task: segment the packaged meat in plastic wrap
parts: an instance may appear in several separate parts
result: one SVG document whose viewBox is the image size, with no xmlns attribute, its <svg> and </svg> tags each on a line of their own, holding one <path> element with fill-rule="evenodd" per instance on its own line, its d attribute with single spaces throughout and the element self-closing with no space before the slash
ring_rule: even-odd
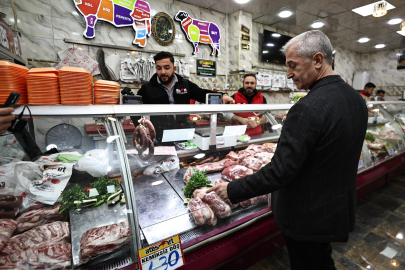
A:
<svg viewBox="0 0 405 270">
<path fill-rule="evenodd" d="M 19 223 L 17 228 L 17 232 L 22 232 L 27 230 L 38 226 L 56 221 L 60 221 L 65 218 L 65 214 L 59 214 L 59 209 L 62 204 L 58 203 L 53 206 L 45 206 L 41 208 L 28 211 L 19 216 L 16 220 Z"/>
<path fill-rule="evenodd" d="M 230 151 L 226 156 L 227 159 L 234 161 L 238 160 L 238 154 L 233 151 Z"/>
<path fill-rule="evenodd" d="M 14 195 L 14 193 L 16 186 L 16 175 L 14 170 L 16 165 L 20 160 L 16 159 L 15 162 L 13 161 L 10 163 L 0 166 L 0 195 Z"/>
<path fill-rule="evenodd" d="M 262 164 L 259 159 L 256 158 L 251 156 L 249 156 L 239 161 L 239 164 L 251 169 L 255 171 L 257 171 L 261 168 Z"/>
<path fill-rule="evenodd" d="M 246 208 L 250 206 L 251 205 L 251 201 L 249 198 L 248 200 L 240 202 L 241 209 L 242 208 Z"/>
<path fill-rule="evenodd" d="M 251 150 L 255 152 L 255 153 L 259 153 L 262 152 L 263 147 L 264 146 L 260 145 L 253 144 L 249 146 L 246 150 Z"/>
<path fill-rule="evenodd" d="M 252 198 L 250 200 L 251 205 L 255 205 L 263 203 L 267 203 L 268 201 L 268 195 L 266 194 L 267 195 L 263 195 Z"/>
<path fill-rule="evenodd" d="M 69 269 L 71 265 L 71 260 L 72 256 L 71 251 L 71 244 L 67 243 L 59 243 L 55 244 L 52 244 L 41 247 L 35 247 L 24 250 L 19 253 L 10 255 L 4 256 L 0 258 L 0 269 L 6 269 L 9 267 L 11 267 L 7 269 L 25 269 L 25 267 L 28 269 Z"/>
<path fill-rule="evenodd" d="M 245 158 L 249 156 L 254 156 L 255 154 L 255 152 L 251 150 L 241 150 L 243 151 L 239 151 L 238 154 L 238 160 L 244 159 Z"/>
<path fill-rule="evenodd" d="M 128 243 L 130 239 L 130 232 L 128 222 L 127 220 L 117 224 L 114 224 L 93 228 L 87 231 L 82 235 L 80 243 L 80 254 L 79 252 L 80 263 L 84 264 L 94 257 L 111 252 L 116 249 Z"/>
<path fill-rule="evenodd" d="M 197 189 L 195 189 L 193 194 L 194 198 L 197 198 L 202 199 L 203 197 L 206 193 L 206 191 L 210 188 L 206 187 L 202 187 Z"/>
<path fill-rule="evenodd" d="M 206 163 L 199 165 L 198 164 L 195 168 L 199 171 L 203 172 L 206 171 L 206 173 L 212 173 L 222 171 L 224 168 L 224 164 L 226 161 L 227 160 L 223 160 L 219 161 L 210 163 Z"/>
<path fill-rule="evenodd" d="M 226 203 L 232 208 L 230 209 L 234 209 L 238 207 L 239 205 L 239 203 L 235 204 L 232 204 L 230 200 L 228 199 L 224 201 L 226 202 L 224 203 Z M 213 186 L 216 186 L 222 183 L 226 183 L 224 181 L 220 179 L 216 179 L 213 184 Z"/>
<path fill-rule="evenodd" d="M 224 161 L 224 168 L 230 167 L 231 166 L 236 165 L 239 163 L 235 160 L 227 159 Z"/>
<path fill-rule="evenodd" d="M 10 238 L 13 233 L 17 227 L 18 223 L 16 221 L 9 219 L 1 219 L 0 222 L 0 252 L 5 245 L 6 245 Z"/>
<path fill-rule="evenodd" d="M 192 175 L 193 175 L 194 171 L 194 169 L 193 171 L 194 167 L 189 167 L 185 173 L 183 177 L 183 182 L 187 185 L 188 182 Z"/>
<path fill-rule="evenodd" d="M 1 254 L 6 255 L 17 254 L 24 250 L 34 247 L 40 247 L 52 244 L 60 243 L 64 243 L 70 235 L 69 225 L 68 222 L 62 222 L 59 221 L 43 225 L 25 232 L 21 234 L 11 237 L 5 246 L 1 251 Z"/>
<path fill-rule="evenodd" d="M 227 180 L 228 181 L 232 181 L 237 179 L 242 178 L 248 175 L 250 175 L 254 173 L 253 170 L 241 165 L 235 165 L 224 169 L 221 175 L 223 179 Z"/>
<path fill-rule="evenodd" d="M 200 226 L 207 224 L 214 226 L 216 225 L 216 218 L 212 216 L 215 216 L 211 208 L 207 205 L 199 198 L 193 198 L 189 201 L 188 206 L 194 219 L 196 224 Z"/>
<path fill-rule="evenodd" d="M 262 153 L 257 153 L 255 154 L 255 158 L 259 159 L 262 164 L 264 165 L 270 163 L 274 155 L 274 153 L 264 152 L 260 152 Z M 261 167 L 263 167 L 262 165 Z"/>
<path fill-rule="evenodd" d="M 220 197 L 216 194 L 217 193 L 213 191 L 203 196 L 205 197 L 201 200 L 209 206 L 218 218 L 224 218 L 229 216 L 231 212 L 231 210 L 230 206 L 220 199 Z"/>
</svg>

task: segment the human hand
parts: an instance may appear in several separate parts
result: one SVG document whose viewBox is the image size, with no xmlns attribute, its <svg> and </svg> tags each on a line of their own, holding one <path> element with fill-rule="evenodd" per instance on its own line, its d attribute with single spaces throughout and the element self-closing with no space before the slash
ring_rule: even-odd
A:
<svg viewBox="0 0 405 270">
<path fill-rule="evenodd" d="M 2 134 L 6 132 L 8 127 L 12 126 L 11 125 L 11 122 L 15 119 L 15 115 L 10 114 L 13 112 L 14 112 L 14 108 L 9 107 L 7 108 L 0 108 L 0 134 Z"/>
<path fill-rule="evenodd" d="M 248 122 L 251 128 L 256 128 L 258 126 L 256 118 L 255 120 L 249 119 L 248 118 Z"/>
<path fill-rule="evenodd" d="M 241 118 L 237 120 L 239 121 L 238 122 L 243 125 L 247 125 L 248 130 L 250 127 L 251 129 L 250 120 L 246 118 Z"/>
<path fill-rule="evenodd" d="M 223 183 L 222 183 L 207 190 L 206 193 L 208 193 L 212 191 L 216 192 L 219 197 L 224 201 L 228 199 L 227 188 L 227 187 L 229 183 L 227 182 Z"/>
<path fill-rule="evenodd" d="M 223 104 L 235 104 L 235 100 L 231 97 L 227 95 L 223 95 L 222 98 Z"/>
</svg>

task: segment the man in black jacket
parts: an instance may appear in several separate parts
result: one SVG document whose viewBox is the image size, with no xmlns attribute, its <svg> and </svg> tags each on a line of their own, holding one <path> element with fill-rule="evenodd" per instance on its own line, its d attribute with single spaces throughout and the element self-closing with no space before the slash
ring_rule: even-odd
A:
<svg viewBox="0 0 405 270">
<path fill-rule="evenodd" d="M 188 80 L 175 73 L 177 68 L 174 65 L 174 56 L 169 52 L 162 51 L 154 56 L 156 72 L 148 83 L 144 84 L 137 93 L 139 95 L 143 97 L 143 104 L 190 104 L 190 99 L 196 100 L 204 104 L 206 100 L 206 94 L 211 93 L 219 93 L 208 90 L 205 90 Z M 163 130 L 168 129 L 178 129 L 190 127 L 194 127 L 194 123 L 189 120 L 189 115 L 162 115 L 160 116 L 151 116 L 151 122 L 153 123 L 156 130 L 156 138 L 161 143 L 163 135 Z M 222 98 L 223 104 L 234 103 L 233 99 L 224 93 Z M 137 126 L 136 120 L 140 118 L 131 117 Z"/>
<path fill-rule="evenodd" d="M 349 232 L 354 231 L 355 217 L 357 168 L 367 126 L 367 108 L 361 96 L 338 75 L 334 75 L 331 67 L 332 57 L 332 48 L 329 40 L 321 31 L 315 30 L 306 32 L 290 40 L 284 47 L 288 69 L 287 77 L 292 78 L 298 89 L 310 89 L 309 93 L 292 107 L 286 118 L 275 154 L 271 162 L 255 174 L 215 187 L 208 191 L 215 190 L 222 199 L 229 199 L 234 203 L 263 194 L 272 193 L 271 204 L 275 219 L 283 233 L 289 254 L 292 270 L 301 269 L 318 270 L 335 269 L 331 253 L 331 242 L 347 242 Z"/>
</svg>

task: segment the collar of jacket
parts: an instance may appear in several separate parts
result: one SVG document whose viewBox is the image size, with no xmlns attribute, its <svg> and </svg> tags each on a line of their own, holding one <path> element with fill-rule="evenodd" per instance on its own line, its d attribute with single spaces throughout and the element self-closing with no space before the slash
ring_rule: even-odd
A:
<svg viewBox="0 0 405 270">
<path fill-rule="evenodd" d="M 330 84 L 342 81 L 344 80 L 338 75 L 329 75 L 331 76 L 327 76 L 317 81 L 316 81 L 312 87 L 310 87 L 310 93 L 319 88 L 328 84 Z"/>
<path fill-rule="evenodd" d="M 243 95 L 247 96 L 245 92 L 245 90 L 243 87 L 239 89 L 238 92 L 242 93 Z M 254 95 L 253 96 L 257 95 L 258 92 L 257 89 L 254 89 Z"/>
<path fill-rule="evenodd" d="M 159 85 L 160 85 L 157 80 L 157 73 L 155 73 L 150 80 L 151 83 L 155 83 Z M 184 78 L 176 73 L 174 74 L 177 76 L 178 82 L 181 82 L 183 79 Z"/>
</svg>

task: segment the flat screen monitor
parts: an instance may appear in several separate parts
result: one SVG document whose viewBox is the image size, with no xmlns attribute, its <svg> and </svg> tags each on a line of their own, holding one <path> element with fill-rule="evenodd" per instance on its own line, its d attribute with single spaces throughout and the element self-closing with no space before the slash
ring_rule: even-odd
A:
<svg viewBox="0 0 405 270">
<path fill-rule="evenodd" d="M 262 59 L 260 59 L 264 62 L 281 64 L 285 65 L 285 61 L 286 59 L 281 50 L 282 48 L 292 37 L 280 34 L 279 33 L 267 30 L 264 29 L 263 37 L 262 54 Z"/>
</svg>

